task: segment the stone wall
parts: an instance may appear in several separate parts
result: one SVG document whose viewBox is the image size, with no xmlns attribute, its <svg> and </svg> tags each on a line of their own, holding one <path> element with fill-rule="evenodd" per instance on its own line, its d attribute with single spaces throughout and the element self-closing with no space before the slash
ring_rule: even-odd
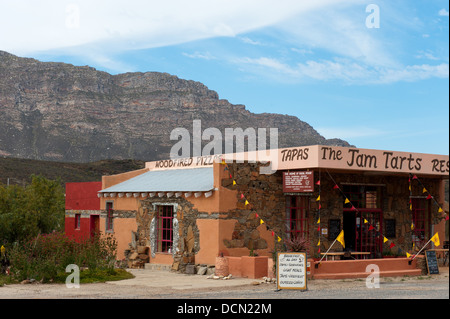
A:
<svg viewBox="0 0 450 319">
<path fill-rule="evenodd" d="M 387 238 L 397 246 L 391 249 L 395 254 L 399 248 L 404 251 L 410 251 L 412 246 L 411 231 L 412 214 L 409 208 L 410 193 L 409 189 L 408 176 L 378 175 L 369 175 L 361 173 L 328 173 L 324 170 L 319 173 L 316 169 L 314 176 L 315 183 L 320 179 L 320 188 L 316 184 L 314 193 L 309 194 L 310 204 L 310 210 L 308 214 L 309 228 L 309 236 L 311 247 L 310 253 L 316 258 L 320 257 L 317 244 L 320 238 L 320 252 L 326 251 L 335 239 L 329 240 L 328 235 L 319 235 L 317 222 L 319 215 L 319 204 L 316 200 L 320 193 L 321 197 L 320 224 L 321 228 L 328 228 L 329 219 L 339 219 L 343 228 L 344 196 L 340 190 L 333 188 L 336 184 L 342 188 L 342 184 L 353 184 L 378 185 L 381 190 L 380 208 L 382 209 L 382 233 L 386 230 L 384 219 L 394 219 L 396 226 L 395 237 Z M 221 215 L 224 218 L 237 219 L 232 238 L 224 241 L 226 248 L 245 248 L 249 250 L 260 251 L 266 255 L 272 251 L 275 245 L 277 249 L 283 249 L 282 244 L 277 244 L 276 239 L 267 241 L 267 236 L 262 236 L 260 229 L 260 221 L 256 214 L 263 219 L 269 232 L 273 231 L 284 240 L 286 232 L 286 198 L 282 188 L 282 172 L 277 172 L 271 175 L 259 174 L 260 164 L 245 163 L 241 164 L 232 163 L 227 165 L 230 173 L 230 178 L 222 180 L 222 186 L 238 191 L 238 207 Z M 421 178 L 422 182 L 439 203 L 444 200 L 438 197 L 439 191 L 439 181 L 432 179 Z M 438 208 L 430 199 L 431 224 L 437 224 L 441 219 L 438 213 Z M 412 180 L 412 197 L 425 198 L 427 194 L 423 194 L 421 185 Z M 342 251 L 342 247 L 336 243 L 330 251 Z M 247 199 L 250 205 L 244 205 Z M 234 179 L 237 185 L 232 185 Z"/>
<path fill-rule="evenodd" d="M 282 172 L 276 172 L 270 175 L 260 174 L 260 170 L 261 164 L 253 163 L 231 163 L 227 165 L 231 177 L 222 180 L 222 186 L 232 190 L 237 190 L 238 203 L 237 208 L 221 214 L 222 218 L 229 219 L 234 219 L 238 221 L 235 226 L 231 239 L 224 239 L 225 246 L 230 249 L 247 249 L 249 254 L 252 252 L 261 255 L 270 255 L 274 248 L 277 241 L 275 236 L 271 236 L 272 231 L 280 236 L 284 236 L 285 210 L 285 198 L 283 194 L 282 181 Z M 265 222 L 262 226 L 260 223 L 260 218 Z M 246 199 L 250 205 L 245 205 Z M 237 183 L 233 186 L 233 179 Z"/>
<path fill-rule="evenodd" d="M 246 163 L 231 163 L 226 165 L 231 177 L 222 179 L 222 186 L 231 190 L 237 190 L 237 208 L 224 212 L 200 212 L 184 197 L 146 198 L 140 202 L 140 207 L 136 214 L 137 227 L 135 247 L 128 252 L 128 256 L 154 257 L 156 234 L 152 232 L 152 222 L 156 215 L 155 207 L 160 204 L 175 206 L 174 243 L 172 253 L 174 270 L 185 272 L 187 266 L 196 265 L 195 256 L 200 250 L 199 231 L 196 219 L 231 219 L 236 221 L 231 237 L 224 239 L 223 243 L 229 252 L 236 252 L 236 254 L 247 255 L 252 252 L 261 255 L 270 256 L 274 250 L 280 251 L 284 249 L 283 245 L 286 234 L 286 197 L 282 188 L 282 172 L 278 171 L 271 175 L 259 174 L 260 164 Z M 308 195 L 310 206 L 308 215 L 309 229 L 309 236 L 311 247 L 310 253 L 312 257 L 320 257 L 317 244 L 320 238 L 320 252 L 326 251 L 334 240 L 325 235 L 319 235 L 317 222 L 319 215 L 317 198 L 320 190 L 321 201 L 320 220 L 320 228 L 328 228 L 329 219 L 339 219 L 343 228 L 344 198 L 340 190 L 333 188 L 336 184 L 341 187 L 346 184 L 378 185 L 381 190 L 380 204 L 384 219 L 395 219 L 396 227 L 395 237 L 390 238 L 396 245 L 393 252 L 400 248 L 404 251 L 411 251 L 411 212 L 409 208 L 409 185 L 407 176 L 393 176 L 339 173 L 314 172 L 315 181 L 321 180 L 320 187 L 316 185 L 313 193 Z M 439 203 L 439 181 L 430 179 L 420 179 Z M 412 196 L 425 197 L 419 184 L 412 182 Z M 431 203 L 431 223 L 439 222 L 437 206 Z M 151 247 L 147 253 L 138 253 L 138 247 Z M 331 251 L 342 251 L 342 247 L 336 243 Z M 278 235 L 283 239 L 279 244 L 276 239 Z M 260 218 L 265 221 L 260 225 Z M 245 206 L 245 200 L 250 204 Z M 277 236 L 271 236 L 273 231 Z M 383 231 L 385 226 L 383 221 Z"/>
</svg>

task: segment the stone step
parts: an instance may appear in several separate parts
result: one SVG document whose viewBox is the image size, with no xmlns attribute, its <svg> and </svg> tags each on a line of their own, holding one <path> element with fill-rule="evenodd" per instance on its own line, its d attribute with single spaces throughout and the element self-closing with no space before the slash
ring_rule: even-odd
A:
<svg viewBox="0 0 450 319">
<path fill-rule="evenodd" d="M 152 270 L 169 271 L 172 269 L 172 265 L 164 264 L 144 263 L 144 269 Z"/>
</svg>

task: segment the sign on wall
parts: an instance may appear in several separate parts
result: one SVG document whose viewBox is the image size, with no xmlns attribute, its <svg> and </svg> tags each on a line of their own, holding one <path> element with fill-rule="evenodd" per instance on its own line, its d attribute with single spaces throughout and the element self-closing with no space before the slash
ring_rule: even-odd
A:
<svg viewBox="0 0 450 319">
<path fill-rule="evenodd" d="M 287 193 L 288 192 L 314 192 L 314 176 L 313 171 L 290 171 L 288 172 L 283 172 L 283 192 Z"/>
<path fill-rule="evenodd" d="M 307 290 L 307 264 L 306 253 L 278 253 L 277 262 L 277 283 L 278 289 L 290 289 Z"/>
</svg>

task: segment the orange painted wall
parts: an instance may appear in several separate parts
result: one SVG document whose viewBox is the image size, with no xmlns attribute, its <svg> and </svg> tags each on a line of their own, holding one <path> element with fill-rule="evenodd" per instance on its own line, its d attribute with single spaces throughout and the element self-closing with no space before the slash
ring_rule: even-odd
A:
<svg viewBox="0 0 450 319">
<path fill-rule="evenodd" d="M 197 226 L 199 230 L 199 243 L 200 249 L 196 255 L 195 259 L 196 263 L 203 264 L 214 264 L 217 256 L 222 252 L 225 256 L 230 255 L 228 250 L 223 243 L 223 239 L 231 239 L 232 234 L 236 220 L 207 219 L 197 219 Z"/>
<path fill-rule="evenodd" d="M 117 259 L 120 260 L 125 258 L 124 253 L 125 250 L 128 249 L 128 245 L 131 241 L 131 231 L 137 231 L 137 226 L 135 218 L 114 218 L 113 227 L 114 231 L 112 232 L 118 244 L 117 249 Z M 100 218 L 100 231 L 104 234 L 106 234 L 105 230 L 106 226 L 106 218 Z"/>
<path fill-rule="evenodd" d="M 214 184 L 214 188 L 218 189 L 218 191 L 213 191 L 213 195 L 207 198 L 203 195 L 197 198 L 193 195 L 187 198 L 185 198 L 195 206 L 193 207 L 199 211 L 211 213 L 216 212 L 225 212 L 232 209 L 235 209 L 238 201 L 237 198 L 237 190 L 230 190 L 226 188 L 221 186 L 221 182 L 223 178 L 228 178 L 228 173 L 224 170 L 224 166 L 222 164 L 214 162 L 213 164 Z"/>
</svg>

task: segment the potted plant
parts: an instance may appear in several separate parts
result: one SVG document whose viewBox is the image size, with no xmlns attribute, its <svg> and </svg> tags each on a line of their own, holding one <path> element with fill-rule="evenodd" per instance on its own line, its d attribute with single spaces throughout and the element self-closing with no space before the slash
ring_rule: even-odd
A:
<svg viewBox="0 0 450 319">
<path fill-rule="evenodd" d="M 310 243 L 308 239 L 300 236 L 298 236 L 285 240 L 285 244 L 288 252 L 306 252 L 308 257 L 309 247 L 310 249 Z"/>
</svg>

